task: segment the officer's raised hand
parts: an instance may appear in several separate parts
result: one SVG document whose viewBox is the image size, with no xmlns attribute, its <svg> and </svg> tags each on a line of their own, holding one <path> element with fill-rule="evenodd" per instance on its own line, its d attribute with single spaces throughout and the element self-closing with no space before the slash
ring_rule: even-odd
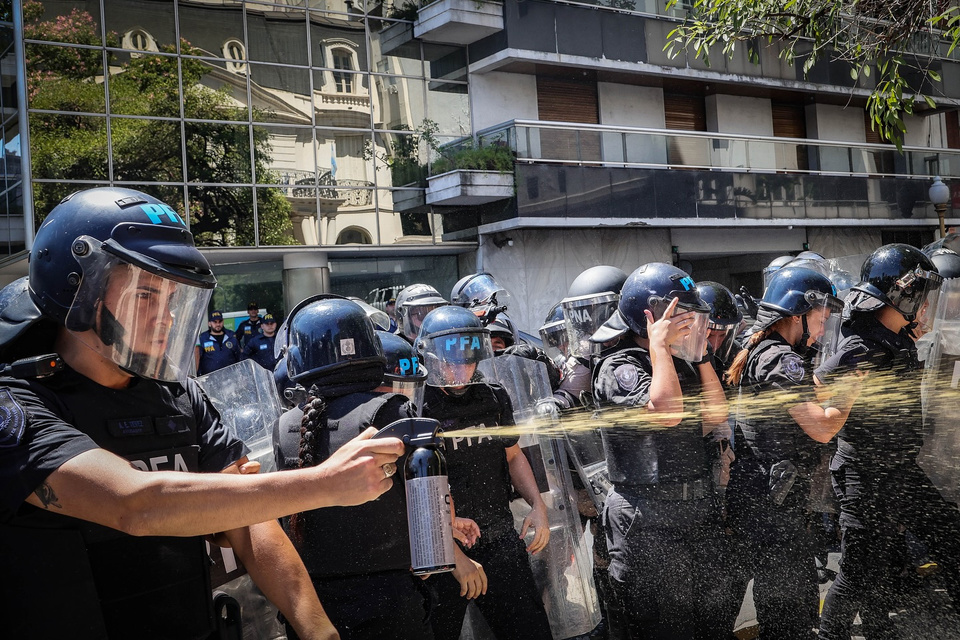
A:
<svg viewBox="0 0 960 640">
<path fill-rule="evenodd" d="M 373 438 L 377 430 L 371 427 L 341 447 L 316 468 L 320 473 L 323 491 L 334 498 L 334 504 L 346 506 L 358 505 L 378 497 L 390 489 L 393 484 L 393 476 L 396 471 L 396 461 L 404 451 L 403 442 L 396 438 Z"/>
<path fill-rule="evenodd" d="M 668 305 L 660 319 L 655 321 L 651 309 L 644 309 L 647 323 L 647 334 L 649 338 L 651 348 L 658 346 L 669 346 L 683 340 L 690 332 L 694 316 L 694 312 L 684 312 L 674 315 L 680 298 L 674 298 Z"/>
</svg>

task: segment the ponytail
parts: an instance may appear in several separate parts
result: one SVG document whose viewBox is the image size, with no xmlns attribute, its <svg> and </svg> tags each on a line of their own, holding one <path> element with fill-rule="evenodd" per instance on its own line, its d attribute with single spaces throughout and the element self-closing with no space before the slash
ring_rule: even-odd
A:
<svg viewBox="0 0 960 640">
<path fill-rule="evenodd" d="M 772 326 L 768 328 L 758 331 L 751 335 L 745 347 L 740 350 L 732 363 L 728 368 L 724 376 L 724 382 L 729 386 L 739 386 L 751 349 L 768 337 L 773 331 Z"/>
<path fill-rule="evenodd" d="M 316 389 L 314 386 L 303 408 L 303 415 L 301 419 L 298 468 L 305 468 L 315 466 L 325 460 L 329 455 L 329 444 L 326 431 L 327 422 L 326 405 L 322 398 L 316 396 Z M 294 513 L 290 518 L 289 525 L 291 537 L 294 542 L 299 543 L 303 541 L 303 529 L 304 513 Z"/>
</svg>

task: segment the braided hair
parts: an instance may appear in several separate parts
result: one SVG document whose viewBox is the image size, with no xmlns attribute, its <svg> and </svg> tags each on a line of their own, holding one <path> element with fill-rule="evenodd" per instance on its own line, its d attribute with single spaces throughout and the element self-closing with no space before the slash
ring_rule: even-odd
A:
<svg viewBox="0 0 960 640">
<path fill-rule="evenodd" d="M 329 433 L 327 429 L 327 417 L 326 412 L 327 406 L 315 386 L 310 389 L 308 397 L 302 409 L 303 413 L 301 420 L 299 446 L 298 450 L 299 458 L 298 468 L 311 467 L 321 463 L 329 457 Z M 298 543 L 302 542 L 304 517 L 303 511 L 291 515 L 289 524 L 292 539 Z"/>
</svg>

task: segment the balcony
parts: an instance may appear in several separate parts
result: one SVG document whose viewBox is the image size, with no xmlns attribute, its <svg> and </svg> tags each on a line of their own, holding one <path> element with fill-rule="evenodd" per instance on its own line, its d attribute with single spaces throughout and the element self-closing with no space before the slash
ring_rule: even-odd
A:
<svg viewBox="0 0 960 640">
<path fill-rule="evenodd" d="M 441 206 L 474 206 L 511 198 L 514 194 L 514 174 L 494 171 L 468 170 L 454 170 L 428 178 L 428 186 L 426 192 L 426 204 Z"/>
<path fill-rule="evenodd" d="M 836 143 L 826 141 L 776 138 L 516 120 L 477 133 L 477 145 L 509 147 L 516 154 L 516 203 L 514 211 L 479 211 L 475 224 L 501 223 L 512 216 L 524 220 L 521 225 L 557 225 L 632 224 L 651 224 L 664 226 L 746 224 L 754 226 L 892 224 L 935 225 L 936 214 L 926 195 L 933 175 L 960 179 L 960 150 L 905 147 L 901 153 L 889 145 Z M 954 180 L 955 199 L 960 207 L 960 180 Z"/>
<path fill-rule="evenodd" d="M 414 36 L 428 42 L 451 44 L 466 46 L 503 29 L 504 24 L 502 3 L 491 0 L 438 0 L 420 8 L 418 18 L 414 24 Z"/>
</svg>

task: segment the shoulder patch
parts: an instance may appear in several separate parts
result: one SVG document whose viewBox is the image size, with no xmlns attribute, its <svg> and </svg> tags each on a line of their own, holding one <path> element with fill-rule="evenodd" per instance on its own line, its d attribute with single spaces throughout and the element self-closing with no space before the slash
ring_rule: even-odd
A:
<svg viewBox="0 0 960 640">
<path fill-rule="evenodd" d="M 614 375 L 621 389 L 625 391 L 631 391 L 636 387 L 638 380 L 638 373 L 636 367 L 631 364 L 624 364 L 614 368 Z"/>
<path fill-rule="evenodd" d="M 805 374 L 805 370 L 803 361 L 801 357 L 794 353 L 786 353 L 781 359 L 780 366 L 783 373 L 790 380 L 797 383 L 801 382 Z"/>
<path fill-rule="evenodd" d="M 25 414 L 23 409 L 16 401 L 8 389 L 0 389 L 0 447 L 13 447 L 19 445 L 25 429 Z"/>
</svg>

